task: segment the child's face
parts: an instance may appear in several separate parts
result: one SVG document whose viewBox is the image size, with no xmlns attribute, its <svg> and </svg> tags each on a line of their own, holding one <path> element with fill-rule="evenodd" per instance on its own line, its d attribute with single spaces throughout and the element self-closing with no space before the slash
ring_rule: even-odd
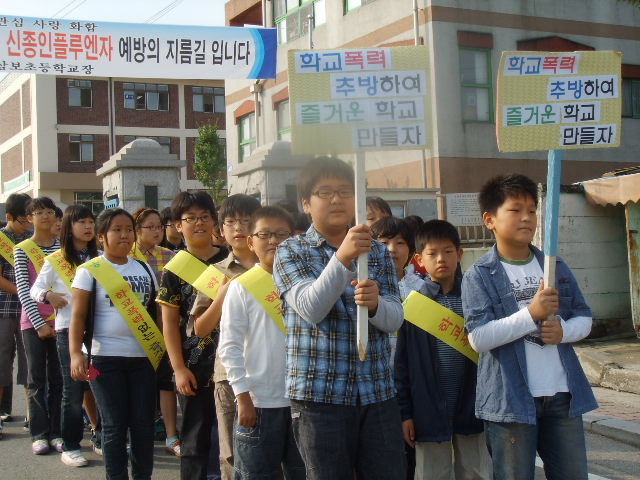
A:
<svg viewBox="0 0 640 480">
<path fill-rule="evenodd" d="M 155 214 L 149 214 L 142 223 L 136 230 L 138 242 L 144 246 L 157 246 L 162 240 L 162 232 L 163 228 L 160 217 Z"/>
<path fill-rule="evenodd" d="M 455 277 L 457 266 L 462 257 L 462 249 L 456 247 L 452 241 L 447 239 L 432 240 L 427 243 L 419 256 L 419 262 L 421 266 L 425 268 L 432 280 L 440 283 L 449 281 Z"/>
<path fill-rule="evenodd" d="M 261 264 L 270 268 L 272 268 L 277 245 L 291 236 L 291 232 L 289 224 L 285 220 L 278 218 L 261 218 L 256 221 L 253 235 L 249 236 L 248 243 L 250 250 L 256 254 Z"/>
<path fill-rule="evenodd" d="M 222 234 L 227 244 L 231 247 L 233 251 L 248 251 L 247 236 L 248 238 L 248 227 L 250 219 L 250 216 L 244 215 L 237 215 L 235 216 L 229 216 L 225 217 L 221 229 Z"/>
<path fill-rule="evenodd" d="M 35 231 L 50 231 L 56 220 L 55 211 L 51 209 L 47 208 L 39 208 L 26 217 L 33 226 Z"/>
<path fill-rule="evenodd" d="M 132 220 L 127 215 L 116 215 L 111 221 L 106 234 L 99 234 L 98 239 L 103 246 L 105 252 L 113 256 L 123 258 L 127 257 L 132 247 L 135 240 L 135 232 Z"/>
<path fill-rule="evenodd" d="M 518 247 L 528 246 L 532 241 L 537 226 L 536 207 L 534 199 L 530 195 L 508 196 L 502 205 L 500 205 L 494 215 L 486 211 L 483 215 L 483 219 L 486 226 L 489 230 L 493 231 L 496 237 L 496 242 Z"/>
<path fill-rule="evenodd" d="M 215 226 L 215 219 L 208 210 L 195 206 L 187 210 L 181 215 L 181 219 L 176 224 L 176 228 L 178 232 L 182 234 L 188 247 L 189 245 L 197 247 L 202 247 L 210 245 L 211 235 Z"/>
<path fill-rule="evenodd" d="M 386 245 L 387 249 L 388 249 L 396 267 L 396 271 L 398 272 L 402 271 L 409 260 L 410 250 L 409 252 L 409 247 L 405 239 L 402 235 L 397 235 L 393 238 L 383 237 L 378 237 L 377 240 Z"/>
<path fill-rule="evenodd" d="M 12 226 L 12 230 L 18 235 L 22 235 L 31 230 L 32 226 L 30 222 L 26 216 L 19 216 L 14 218 L 11 214 L 6 214 L 6 218 L 7 222 L 11 221 L 13 222 Z"/>
<path fill-rule="evenodd" d="M 81 242 L 90 242 L 93 238 L 95 234 L 94 230 L 95 228 L 95 221 L 91 217 L 87 217 L 78 220 L 72 223 L 72 233 L 73 237 Z"/>
<path fill-rule="evenodd" d="M 369 227 L 370 226 L 382 218 L 386 217 L 387 215 L 380 210 L 374 207 L 367 207 L 367 216 L 366 223 Z"/>
<path fill-rule="evenodd" d="M 308 200 L 303 199 L 302 202 L 304 213 L 311 215 L 314 226 L 320 231 L 334 231 L 340 229 L 347 229 L 353 220 L 355 212 L 354 187 L 350 181 L 345 179 L 333 177 L 320 179 L 315 185 Z"/>
<path fill-rule="evenodd" d="M 60 217 L 56 217 L 51 227 L 51 232 L 52 236 L 57 237 L 61 236 L 60 235 L 62 223 L 62 218 Z"/>
</svg>

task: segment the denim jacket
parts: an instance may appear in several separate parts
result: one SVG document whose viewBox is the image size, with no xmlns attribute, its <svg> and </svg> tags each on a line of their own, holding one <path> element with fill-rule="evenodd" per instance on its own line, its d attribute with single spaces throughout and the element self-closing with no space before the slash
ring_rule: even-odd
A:
<svg viewBox="0 0 640 480">
<path fill-rule="evenodd" d="M 495 422 L 511 422 L 536 424 L 536 409 L 528 385 L 524 340 L 521 338 L 486 352 L 480 353 L 476 394 L 476 417 Z M 462 298 L 466 329 L 469 333 L 490 321 L 507 317 L 519 310 L 511 285 L 494 246 L 489 252 L 475 263 L 464 275 L 462 287 Z M 566 372 L 571 399 L 569 415 L 575 417 L 594 409 L 598 406 L 590 386 L 571 344 L 561 342 L 557 347 L 562 364 Z M 556 270 L 556 288 L 559 292 L 559 309 L 557 314 L 567 320 L 576 316 L 592 316 L 591 312 L 584 299 L 577 283 L 567 264 L 557 257 Z M 544 253 L 530 245 L 541 267 L 544 263 Z"/>
</svg>

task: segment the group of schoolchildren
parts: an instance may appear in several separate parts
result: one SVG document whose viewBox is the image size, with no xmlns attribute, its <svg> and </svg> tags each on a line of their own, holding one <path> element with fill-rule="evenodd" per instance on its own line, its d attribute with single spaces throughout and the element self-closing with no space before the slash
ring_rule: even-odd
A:
<svg viewBox="0 0 640 480">
<path fill-rule="evenodd" d="M 396 219 L 383 199 L 368 198 L 366 224 L 355 225 L 354 176 L 350 165 L 336 158 L 321 157 L 302 168 L 298 184 L 299 200 L 311 226 L 302 230 L 289 212 L 277 206 L 261 207 L 257 199 L 243 194 L 230 195 L 217 210 L 208 193 L 179 193 L 167 214 L 143 207 L 132 215 L 120 208 L 105 210 L 96 219 L 88 208 L 74 204 L 63 213 L 60 235 L 54 235 L 55 206 L 50 199 L 11 195 L 7 202 L 7 223 L 0 241 L 14 245 L 12 258 L 2 252 L 3 343 L 19 327 L 26 354 L 29 426 L 36 455 L 56 448 L 67 465 L 87 465 L 80 448 L 83 430 L 83 407 L 100 438 L 107 479 L 127 479 L 129 462 L 133 479 L 151 479 L 153 469 L 154 417 L 159 407 L 167 432 L 166 449 L 180 457 L 180 479 L 207 479 L 212 428 L 217 428 L 221 479 L 494 479 L 534 479 L 536 452 L 542 458 L 547 479 L 587 479 L 586 451 L 581 414 L 598 407 L 571 344 L 589 334 L 592 315 L 568 266 L 557 258 L 556 285 L 542 285 L 544 255 L 531 244 L 536 227 L 537 186 L 523 175 L 501 175 L 486 183 L 478 196 L 485 226 L 494 233 L 497 244 L 462 276 L 459 263 L 463 254 L 457 228 L 443 220 Z M 480 357 L 462 353 L 444 337 L 429 333 L 416 322 L 406 321 L 402 303 L 416 291 L 464 320 L 465 339 Z M 139 305 L 143 317 L 161 330 L 167 353 L 155 367 L 121 304 Z M 356 307 L 367 307 L 368 339 L 364 360 L 358 357 Z M 12 347 L 1 347 L 0 386 L 11 386 Z M 194 272 L 209 272 L 211 267 L 221 279 L 214 293 L 195 280 Z M 358 280 L 356 262 L 362 253 L 368 256 L 368 279 Z M 182 419 L 177 429 L 176 392 Z"/>
</svg>

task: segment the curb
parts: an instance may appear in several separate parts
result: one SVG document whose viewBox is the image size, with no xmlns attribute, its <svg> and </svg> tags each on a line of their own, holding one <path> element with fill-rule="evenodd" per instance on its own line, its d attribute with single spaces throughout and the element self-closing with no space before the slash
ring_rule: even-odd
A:
<svg viewBox="0 0 640 480">
<path fill-rule="evenodd" d="M 620 442 L 626 443 L 635 447 L 640 448 L 640 424 L 633 422 L 615 418 L 597 415 L 588 415 L 583 415 L 583 425 L 585 431 L 595 433 Z"/>
<path fill-rule="evenodd" d="M 590 351 L 585 349 L 576 349 L 577 356 L 591 385 L 598 386 L 629 393 L 640 394 L 640 374 L 637 370 L 627 369 L 617 363 L 612 361 L 610 356 L 605 352 Z"/>
</svg>

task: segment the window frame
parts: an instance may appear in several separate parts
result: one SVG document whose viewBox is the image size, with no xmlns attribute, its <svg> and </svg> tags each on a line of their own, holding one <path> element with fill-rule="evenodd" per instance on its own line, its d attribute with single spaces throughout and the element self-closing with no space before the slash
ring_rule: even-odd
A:
<svg viewBox="0 0 640 480">
<path fill-rule="evenodd" d="M 244 126 L 247 121 L 251 122 L 255 122 L 255 110 L 254 112 L 250 112 L 238 118 L 238 163 L 243 163 L 245 158 L 242 154 L 243 150 L 245 146 L 253 144 L 255 146 L 250 150 L 249 156 L 255 148 L 257 142 L 254 131 L 254 136 L 243 140 L 244 134 Z"/>
<path fill-rule="evenodd" d="M 280 128 L 281 124 L 280 119 L 281 118 L 280 107 L 286 102 L 289 106 L 289 110 L 291 106 L 289 97 L 278 102 L 274 105 L 275 109 L 276 116 L 277 139 L 282 140 L 284 135 L 289 134 L 289 142 L 291 135 L 291 124 L 290 109 L 289 112 L 289 126 L 286 128 Z"/>
<path fill-rule="evenodd" d="M 362 7 L 374 2 L 376 0 L 361 0 L 361 1 L 360 5 L 349 7 L 349 0 L 343 0 L 343 15 L 346 15 L 347 13 L 352 12 Z"/>
<path fill-rule="evenodd" d="M 84 191 L 74 191 L 74 203 L 84 205 L 91 209 L 94 214 L 97 215 L 104 210 L 104 201 L 102 196 L 102 192 Z M 90 197 L 94 196 L 97 198 L 78 198 L 84 194 Z M 97 206 L 99 208 L 94 208 Z"/>
<path fill-rule="evenodd" d="M 139 83 L 129 82 L 122 82 L 123 94 L 123 106 L 125 110 L 147 111 L 154 112 L 170 112 L 170 90 L 168 84 Z M 149 94 L 153 94 L 157 94 L 157 108 L 149 108 L 150 98 Z M 127 105 L 127 93 L 133 94 L 133 107 Z M 166 108 L 161 108 L 164 103 L 161 98 L 161 94 L 166 94 Z M 144 99 L 144 107 L 139 107 L 139 100 L 143 97 Z"/>
<path fill-rule="evenodd" d="M 624 108 L 624 104 L 625 100 L 624 95 L 624 83 L 628 82 L 630 86 L 629 90 L 630 96 L 631 115 L 624 115 L 623 110 L 621 113 L 622 118 L 635 119 L 640 119 L 640 109 L 636 112 L 634 112 L 634 102 L 635 98 L 633 94 L 633 85 L 640 85 L 640 78 L 622 78 L 622 103 L 622 108 Z M 640 99 L 637 99 L 638 103 L 640 104 Z M 640 96 L 640 87 L 639 91 L 638 95 Z"/>
<path fill-rule="evenodd" d="M 462 75 L 460 75 L 460 97 L 462 100 L 462 88 L 474 88 L 478 89 L 482 88 L 487 90 L 488 94 L 489 118 L 486 120 L 468 120 L 464 119 L 464 107 L 461 102 L 461 118 L 463 123 L 479 123 L 490 124 L 495 123 L 495 111 L 493 85 L 492 58 L 492 49 L 490 48 L 465 46 L 459 45 L 458 48 L 459 58 L 458 67 L 460 70 L 460 52 L 465 51 L 484 52 L 486 57 L 487 77 L 487 83 L 482 84 L 478 83 L 466 83 L 462 81 Z"/>
<path fill-rule="evenodd" d="M 92 108 L 93 104 L 92 86 L 92 82 L 89 80 L 67 79 L 67 85 L 68 99 L 67 103 L 69 108 L 83 108 L 88 109 Z M 80 105 L 71 105 L 71 90 L 78 90 L 79 92 Z M 89 105 L 82 105 L 83 91 L 89 90 Z"/>
<path fill-rule="evenodd" d="M 192 108 L 194 112 L 203 113 L 225 113 L 226 109 L 225 104 L 225 91 L 224 87 L 193 86 L 192 87 Z M 196 96 L 201 96 L 203 109 L 198 111 L 196 108 Z M 204 101 L 206 96 L 211 96 L 211 111 L 205 110 L 205 105 L 209 105 Z M 216 109 L 216 99 L 222 98 L 222 110 Z M 216 93 L 216 89 L 221 92 Z"/>
<path fill-rule="evenodd" d="M 310 6 L 313 16 L 313 26 L 310 28 L 314 29 L 318 26 L 326 23 L 326 0 L 281 0 L 284 8 L 284 13 L 276 17 L 275 7 L 272 14 L 273 16 L 273 24 L 276 29 L 278 38 L 277 39 L 278 45 L 282 45 L 298 39 L 308 34 L 308 29 L 300 28 L 300 34 L 293 38 L 286 38 L 287 28 L 287 20 L 297 14 L 300 21 L 299 15 L 302 10 Z M 325 20 L 321 23 L 317 23 L 316 5 L 321 3 L 325 6 L 325 14 L 321 17 Z M 287 3 L 291 1 L 295 1 L 298 5 L 296 7 L 288 8 Z M 284 24 L 284 30 L 281 31 L 281 24 Z M 304 20 L 306 23 L 306 18 Z M 282 33 L 284 31 L 284 36 Z"/>
<path fill-rule="evenodd" d="M 71 145 L 78 144 L 78 161 L 70 158 L 69 163 L 93 163 L 95 158 L 95 136 L 92 134 L 69 134 L 69 146 L 72 157 L 74 154 L 71 149 Z M 83 149 L 83 145 L 91 145 L 91 160 L 84 160 Z M 91 139 L 85 138 L 82 137 L 91 137 Z M 79 137 L 78 139 L 74 139 L 74 137 Z"/>
</svg>

